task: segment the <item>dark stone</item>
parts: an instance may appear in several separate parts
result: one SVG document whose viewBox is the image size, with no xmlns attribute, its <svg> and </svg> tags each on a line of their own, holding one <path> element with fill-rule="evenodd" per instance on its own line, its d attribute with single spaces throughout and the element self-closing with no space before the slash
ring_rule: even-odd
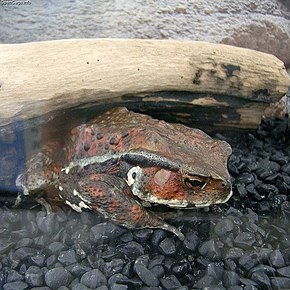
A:
<svg viewBox="0 0 290 290">
<path fill-rule="evenodd" d="M 290 278 L 278 277 L 275 277 L 271 278 L 271 284 L 274 290 L 283 289 L 290 289 Z"/>
<path fill-rule="evenodd" d="M 7 283 L 12 282 L 18 281 L 22 281 L 24 280 L 24 276 L 19 273 L 15 270 L 13 269 L 9 269 L 6 273 L 7 276 L 6 281 Z"/>
<path fill-rule="evenodd" d="M 139 289 L 142 287 L 143 283 L 141 280 L 133 278 L 134 279 L 129 279 L 129 278 L 120 273 L 112 275 L 109 279 L 108 282 L 109 287 L 111 287 L 116 284 L 123 284 L 128 285 L 129 289 Z"/>
<path fill-rule="evenodd" d="M 224 266 L 225 270 L 234 271 L 236 271 L 237 267 L 237 265 L 234 261 L 230 259 L 226 259 L 224 262 Z"/>
<path fill-rule="evenodd" d="M 167 232 L 161 229 L 158 229 L 154 230 L 152 235 L 151 235 L 150 239 L 154 247 L 158 247 L 158 246 L 162 239 L 163 240 L 166 236 L 167 238 Z"/>
<path fill-rule="evenodd" d="M 276 268 L 280 268 L 285 266 L 285 262 L 282 254 L 280 250 L 274 250 L 274 251 L 270 253 L 269 257 L 269 261 L 272 266 Z"/>
<path fill-rule="evenodd" d="M 225 255 L 225 259 L 231 259 L 236 260 L 238 259 L 244 255 L 244 250 L 240 248 L 236 247 L 233 247 L 226 250 Z"/>
<path fill-rule="evenodd" d="M 61 251 L 58 256 L 58 261 L 62 263 L 62 264 L 67 266 L 68 265 L 73 264 L 78 262 L 78 260 L 75 251 L 72 249 L 70 249 L 66 251 Z"/>
<path fill-rule="evenodd" d="M 231 219 L 225 218 L 218 222 L 214 228 L 215 233 L 219 236 L 222 237 L 232 231 L 234 227 L 234 225 Z"/>
<path fill-rule="evenodd" d="M 253 175 L 249 173 L 242 173 L 235 181 L 236 184 L 245 184 L 247 185 L 253 182 L 254 182 L 255 179 Z"/>
<path fill-rule="evenodd" d="M 248 271 L 257 265 L 259 262 L 257 253 L 253 252 L 249 253 L 246 253 L 240 258 L 238 262 L 240 266 L 244 269 Z"/>
<path fill-rule="evenodd" d="M 157 277 L 148 269 L 143 265 L 140 263 L 135 263 L 134 268 L 134 269 L 136 273 L 145 285 L 155 287 L 153 286 L 157 287 L 159 285 L 159 281 Z"/>
<path fill-rule="evenodd" d="M 280 193 L 285 194 L 289 194 L 290 190 L 290 185 L 283 181 L 279 180 L 276 183 L 276 185 Z"/>
<path fill-rule="evenodd" d="M 163 266 L 161 265 L 157 265 L 155 266 L 151 268 L 150 267 L 150 271 L 154 274 L 153 275 L 156 277 L 160 279 L 162 277 L 163 277 L 165 272 Z M 174 273 L 174 268 L 173 271 Z"/>
<path fill-rule="evenodd" d="M 42 286 L 44 283 L 44 274 L 41 268 L 40 268 L 36 266 L 30 266 L 27 270 L 25 274 L 25 281 L 31 286 Z"/>
<path fill-rule="evenodd" d="M 242 286 L 249 286 L 253 285 L 254 286 L 258 286 L 258 284 L 254 281 L 247 278 L 241 277 L 240 278 L 240 282 Z"/>
<path fill-rule="evenodd" d="M 173 237 L 166 237 L 166 238 L 162 240 L 159 244 L 159 249 L 161 252 L 163 254 L 167 256 L 174 255 L 176 252 L 176 246 L 175 241 Z"/>
<path fill-rule="evenodd" d="M 4 239 L 1 239 L 0 244 L 0 253 L 1 255 L 9 252 L 10 250 L 11 249 L 15 247 L 15 243 L 13 242 L 9 242 Z"/>
<path fill-rule="evenodd" d="M 132 277 L 133 277 L 134 273 L 133 268 L 133 263 L 134 262 L 130 261 L 126 263 L 123 268 L 121 273 L 129 278 Z"/>
<path fill-rule="evenodd" d="M 223 276 L 224 268 L 219 265 L 218 265 L 214 263 L 210 263 L 207 265 L 206 272 L 206 276 L 211 276 L 216 279 L 219 280 L 221 280 L 222 276 Z"/>
<path fill-rule="evenodd" d="M 223 285 L 228 288 L 232 286 L 239 285 L 240 280 L 238 274 L 232 271 L 225 271 L 223 275 Z"/>
<path fill-rule="evenodd" d="M 172 268 L 175 263 L 177 262 L 175 258 L 174 260 L 174 258 L 169 256 L 165 256 L 165 260 L 164 261 L 163 266 L 166 272 L 167 270 L 168 272 L 171 271 Z"/>
<path fill-rule="evenodd" d="M 49 288 L 56 289 L 62 286 L 68 286 L 71 282 L 73 280 L 73 276 L 65 269 L 61 267 L 60 267 L 49 270 L 45 275 L 45 282 Z"/>
<path fill-rule="evenodd" d="M 52 289 L 46 286 L 42 286 L 40 287 L 35 287 L 29 289 L 31 290 L 50 290 Z"/>
<path fill-rule="evenodd" d="M 153 232 L 153 230 L 148 228 L 143 228 L 145 229 L 139 229 L 134 231 L 133 233 L 135 240 L 137 240 L 139 242 L 144 242 L 149 239 L 151 235 Z"/>
<path fill-rule="evenodd" d="M 44 217 L 38 217 L 37 220 L 37 224 L 40 231 L 46 234 L 49 234 L 54 232 L 56 227 L 56 215 L 55 213 L 51 213 Z"/>
<path fill-rule="evenodd" d="M 189 272 L 190 266 L 190 264 L 186 261 L 180 261 L 178 262 L 172 266 L 172 272 L 178 277 L 184 276 L 185 275 Z"/>
<path fill-rule="evenodd" d="M 200 239 L 197 235 L 196 233 L 188 233 L 190 234 L 186 234 L 184 242 L 184 245 L 187 250 L 194 252 L 197 248 L 200 243 Z"/>
<path fill-rule="evenodd" d="M 260 288 L 255 287 L 257 286 L 252 285 L 248 285 L 246 286 L 242 289 L 247 290 L 259 290 Z"/>
<path fill-rule="evenodd" d="M 29 238 L 24 238 L 20 239 L 16 244 L 15 247 L 16 249 L 24 247 L 28 247 L 32 245 L 33 244 L 33 240 Z"/>
<path fill-rule="evenodd" d="M 275 185 L 262 183 L 256 186 L 256 187 L 258 191 L 262 194 L 266 195 L 267 197 L 270 193 L 277 194 L 278 192 L 278 190 Z"/>
<path fill-rule="evenodd" d="M 277 269 L 277 273 L 281 276 L 287 277 L 290 278 L 290 266 L 286 266 L 288 267 L 282 267 L 284 268 Z"/>
<path fill-rule="evenodd" d="M 44 264 L 46 258 L 45 255 L 41 254 L 37 254 L 31 257 L 30 258 L 31 262 L 36 265 L 40 267 L 42 267 Z"/>
<path fill-rule="evenodd" d="M 125 290 L 129 289 L 127 285 L 121 284 L 115 284 L 111 286 L 110 289 L 111 290 Z"/>
<path fill-rule="evenodd" d="M 115 274 L 111 276 L 108 280 L 108 284 L 110 287 L 115 284 L 124 284 L 128 283 L 129 279 L 129 278 L 124 275 L 120 273 L 116 274 Z M 142 282 L 140 280 L 140 282 L 142 286 Z"/>
<path fill-rule="evenodd" d="M 158 256 L 154 256 L 151 260 L 150 258 L 148 266 L 149 269 L 157 265 L 163 265 L 164 263 L 165 257 L 162 255 L 156 255 Z"/>
<path fill-rule="evenodd" d="M 270 160 L 275 162 L 282 166 L 287 163 L 287 159 L 286 158 L 282 152 L 276 152 L 276 153 L 270 156 Z"/>
<path fill-rule="evenodd" d="M 258 285 L 264 288 L 266 288 L 266 289 L 271 287 L 271 283 L 269 278 L 266 273 L 265 273 L 261 271 L 257 271 L 255 272 L 251 275 L 251 279 L 256 282 L 257 282 Z"/>
<path fill-rule="evenodd" d="M 183 286 L 181 284 L 179 281 L 176 277 L 177 276 L 171 275 L 164 278 L 161 278 L 160 281 L 163 287 L 163 289 L 166 289 L 171 290 L 176 289 Z"/>
<path fill-rule="evenodd" d="M 247 193 L 247 191 L 244 184 L 237 184 L 236 186 L 237 192 L 238 192 L 240 197 L 246 197 Z"/>
<path fill-rule="evenodd" d="M 243 249 L 251 249 L 253 244 L 255 243 L 256 239 L 254 234 L 249 232 L 241 232 L 234 240 L 235 245 Z"/>
<path fill-rule="evenodd" d="M 144 255 L 144 249 L 142 245 L 134 241 L 131 241 L 123 246 L 120 250 L 122 253 L 131 257 L 137 257 L 141 255 Z"/>
<path fill-rule="evenodd" d="M 214 285 L 216 285 L 217 284 L 215 279 L 212 276 L 206 275 L 204 276 L 195 283 L 194 287 L 199 288 L 197 289 L 202 289 L 209 286 Z"/>
<path fill-rule="evenodd" d="M 129 242 L 133 240 L 133 233 L 130 231 L 125 232 L 127 233 L 122 234 L 120 238 L 119 239 L 124 242 L 126 243 Z"/>
<path fill-rule="evenodd" d="M 20 260 L 21 261 L 36 254 L 37 250 L 33 248 L 29 247 L 25 247 L 17 249 L 14 253 L 14 257 Z"/>
<path fill-rule="evenodd" d="M 229 290 L 230 288 L 227 289 L 222 286 L 216 285 L 211 285 L 204 288 L 207 290 Z"/>
<path fill-rule="evenodd" d="M 286 164 L 281 167 L 281 170 L 287 174 L 290 175 L 290 164 L 288 161 Z"/>
<path fill-rule="evenodd" d="M 72 248 L 73 248 L 77 255 L 81 260 L 86 258 L 87 256 L 88 255 L 92 253 L 92 247 L 90 243 L 84 242 L 80 242 L 82 243 L 74 244 Z"/>
<path fill-rule="evenodd" d="M 271 161 L 267 159 L 263 159 L 258 162 L 258 169 L 256 170 L 256 174 L 262 179 L 263 179 L 269 176 L 274 174 L 279 171 L 280 167 L 281 166 L 277 163 L 273 161 Z"/>
<path fill-rule="evenodd" d="M 61 242 L 52 242 L 52 243 L 48 245 L 47 249 L 49 250 L 51 254 L 59 255 L 60 252 L 63 251 L 67 250 L 68 246 Z"/>
<path fill-rule="evenodd" d="M 251 269 L 250 274 L 251 274 L 257 271 L 265 273 L 268 276 L 275 276 L 276 270 L 276 269 L 270 266 L 261 264 Z M 260 262 L 260 259 L 259 260 Z"/>
<path fill-rule="evenodd" d="M 104 274 L 107 277 L 109 277 L 113 275 L 113 274 L 120 273 L 122 270 L 125 263 L 124 259 L 116 258 L 114 259 L 113 259 L 109 262 L 104 263 L 100 268 L 100 269 Z"/>
<path fill-rule="evenodd" d="M 73 264 L 66 267 L 67 270 L 75 276 L 78 277 L 82 276 L 83 274 L 91 270 L 92 269 L 88 266 L 82 264 L 76 263 L 77 264 Z"/>
<path fill-rule="evenodd" d="M 56 255 L 53 255 L 49 256 L 46 260 L 46 266 L 49 268 L 53 268 L 53 267 L 57 261 L 57 257 Z"/>
<path fill-rule="evenodd" d="M 93 269 L 93 270 L 86 272 L 81 278 L 80 282 L 84 285 L 90 288 L 94 288 L 98 287 L 102 285 L 106 285 L 107 284 L 107 280 L 103 273 L 98 269 Z"/>
<path fill-rule="evenodd" d="M 222 253 L 221 255 L 221 250 L 215 240 L 210 240 L 203 242 L 200 246 L 198 250 L 201 255 L 213 261 L 215 261 L 221 259 Z"/>
<path fill-rule="evenodd" d="M 17 240 L 22 239 L 28 237 L 28 235 L 29 235 L 27 230 L 25 229 L 19 229 L 21 230 L 16 230 L 11 232 L 11 236 L 13 240 Z"/>
<path fill-rule="evenodd" d="M 72 290 L 90 290 L 90 288 L 89 288 L 84 285 L 80 283 L 75 284 L 72 288 Z"/>
<path fill-rule="evenodd" d="M 17 281 L 13 282 L 7 283 L 3 285 L 3 290 L 22 290 L 29 289 L 28 283 L 27 285 L 25 282 L 20 281 Z"/>
<path fill-rule="evenodd" d="M 107 241 L 111 241 L 115 239 L 125 232 L 125 229 L 122 228 L 114 224 L 107 222 L 103 223 L 101 223 L 96 225 L 91 228 L 90 233 L 90 240 L 95 243 Z"/>
</svg>

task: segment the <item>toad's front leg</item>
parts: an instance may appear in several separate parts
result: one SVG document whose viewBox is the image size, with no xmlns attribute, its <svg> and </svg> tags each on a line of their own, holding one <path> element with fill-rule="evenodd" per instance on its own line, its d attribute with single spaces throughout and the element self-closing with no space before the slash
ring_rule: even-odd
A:
<svg viewBox="0 0 290 290">
<path fill-rule="evenodd" d="M 173 226 L 168 224 L 154 214 L 146 210 L 136 199 L 132 193 L 130 188 L 124 180 L 116 176 L 107 174 L 90 174 L 92 175 L 80 177 L 75 187 L 68 190 L 61 186 L 59 189 L 63 191 L 62 195 L 66 203 L 79 212 L 83 208 L 89 208 L 102 214 L 107 217 L 112 221 L 123 226 L 130 228 L 142 228 L 146 227 L 153 228 L 161 228 L 171 232 L 178 236 L 182 241 L 184 238 L 183 234 Z"/>
</svg>

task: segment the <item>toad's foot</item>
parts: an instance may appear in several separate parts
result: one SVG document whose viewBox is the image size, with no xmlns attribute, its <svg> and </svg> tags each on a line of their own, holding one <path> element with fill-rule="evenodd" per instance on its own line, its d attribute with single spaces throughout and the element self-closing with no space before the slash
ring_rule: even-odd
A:
<svg viewBox="0 0 290 290">
<path fill-rule="evenodd" d="M 67 199 L 66 203 L 75 209 L 83 207 L 92 209 L 102 214 L 107 217 L 112 221 L 128 228 L 160 228 L 173 233 L 181 240 L 184 240 L 184 235 L 175 227 L 165 222 L 155 214 L 148 211 L 137 201 L 130 188 L 124 180 L 116 176 L 107 174 L 94 174 L 80 178 L 75 189 L 67 191 L 73 193 L 66 197 Z"/>
</svg>

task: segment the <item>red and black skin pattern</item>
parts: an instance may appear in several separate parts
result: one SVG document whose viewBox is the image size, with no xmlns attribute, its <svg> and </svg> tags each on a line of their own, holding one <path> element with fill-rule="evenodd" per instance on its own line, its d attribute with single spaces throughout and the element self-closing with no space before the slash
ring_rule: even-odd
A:
<svg viewBox="0 0 290 290">
<path fill-rule="evenodd" d="M 26 193 L 34 193 L 40 190 L 45 191 L 50 199 L 58 193 L 66 204 L 81 208 L 87 207 L 103 214 L 116 223 L 129 227 L 159 227 L 170 231 L 182 238 L 182 234 L 175 228 L 143 208 L 138 198 L 134 195 L 126 181 L 128 171 L 133 167 L 140 166 L 144 173 L 140 190 L 162 200 L 184 200 L 192 204 L 200 202 L 211 204 L 224 199 L 229 195 L 230 185 L 230 179 L 227 169 L 227 161 L 231 152 L 230 146 L 225 142 L 213 140 L 200 130 L 188 128 L 178 124 L 169 124 L 151 118 L 147 116 L 130 112 L 125 108 L 118 108 L 107 112 L 97 117 L 89 123 L 74 128 L 61 149 L 59 144 L 49 144 L 38 154 L 32 157 L 26 164 L 27 169 L 18 179 L 18 184 Z M 203 182 L 207 182 L 207 187 L 193 190 L 184 186 L 184 176 L 192 174 L 201 177 Z M 98 161 L 94 158 L 100 159 L 106 156 L 105 161 Z M 83 163 L 77 163 L 81 160 L 87 160 Z"/>
</svg>

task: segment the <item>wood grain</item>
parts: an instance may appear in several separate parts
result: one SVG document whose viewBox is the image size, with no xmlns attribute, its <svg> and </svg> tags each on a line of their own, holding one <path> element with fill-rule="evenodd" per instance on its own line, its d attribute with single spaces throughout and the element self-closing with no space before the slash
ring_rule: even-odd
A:
<svg viewBox="0 0 290 290">
<path fill-rule="evenodd" d="M 38 116 L 51 112 L 94 102 L 111 102 L 116 98 L 126 95 L 136 96 L 150 93 L 166 91 L 182 91 L 194 93 L 207 93 L 211 95 L 222 95 L 257 102 L 267 103 L 278 101 L 287 91 L 289 84 L 289 77 L 282 62 L 272 55 L 247 49 L 218 44 L 190 41 L 158 40 L 79 39 L 17 44 L 0 44 L 0 126 L 8 124 L 17 118 L 26 119 Z"/>
</svg>

